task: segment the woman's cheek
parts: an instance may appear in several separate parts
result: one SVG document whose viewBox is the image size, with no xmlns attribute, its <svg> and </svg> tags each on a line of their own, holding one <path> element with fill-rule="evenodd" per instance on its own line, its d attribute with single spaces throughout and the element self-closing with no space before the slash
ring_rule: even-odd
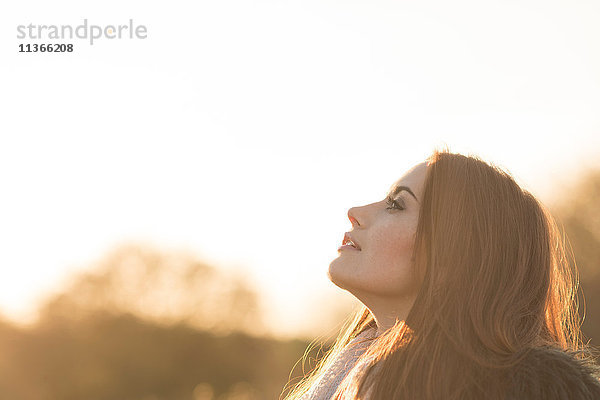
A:
<svg viewBox="0 0 600 400">
<path fill-rule="evenodd" d="M 405 227 L 391 224 L 378 231 L 374 238 L 374 242 L 380 244 L 377 246 L 380 252 L 393 257 L 403 253 L 412 248 L 412 244 L 414 241 L 414 232 L 411 232 L 411 227 Z"/>
</svg>

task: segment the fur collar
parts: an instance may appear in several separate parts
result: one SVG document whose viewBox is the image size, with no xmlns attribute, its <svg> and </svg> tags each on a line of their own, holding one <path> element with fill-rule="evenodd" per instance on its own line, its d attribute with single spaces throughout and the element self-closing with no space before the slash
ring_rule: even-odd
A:
<svg viewBox="0 0 600 400">
<path fill-rule="evenodd" d="M 521 362 L 508 373 L 509 389 L 506 400 L 538 399 L 553 400 L 600 400 L 600 367 L 588 359 L 580 359 L 577 352 L 568 352 L 554 347 L 542 347 L 529 350 Z"/>
</svg>

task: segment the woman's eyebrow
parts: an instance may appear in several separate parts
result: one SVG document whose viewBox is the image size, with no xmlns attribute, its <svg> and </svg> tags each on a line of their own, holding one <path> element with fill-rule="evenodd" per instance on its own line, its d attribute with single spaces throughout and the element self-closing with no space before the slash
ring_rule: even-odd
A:
<svg viewBox="0 0 600 400">
<path fill-rule="evenodd" d="M 416 200 L 418 204 L 419 202 L 417 198 L 410 188 L 406 186 L 396 186 L 393 190 L 392 194 L 391 195 L 392 197 L 404 190 L 405 191 L 409 192 L 415 200 Z"/>
</svg>

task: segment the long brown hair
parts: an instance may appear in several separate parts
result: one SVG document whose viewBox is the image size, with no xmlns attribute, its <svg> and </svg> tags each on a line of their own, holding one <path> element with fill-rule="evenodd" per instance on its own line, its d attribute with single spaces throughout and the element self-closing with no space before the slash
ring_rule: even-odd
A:
<svg viewBox="0 0 600 400">
<path fill-rule="evenodd" d="M 401 321 L 378 337 L 360 359 L 367 365 L 355 379 L 343 381 L 336 394 L 335 399 L 361 399 L 368 391 L 370 399 L 502 399 L 503 372 L 520 361 L 532 347 L 549 346 L 578 351 L 582 348 L 577 303 L 578 276 L 568 242 L 547 209 L 529 192 L 521 188 L 508 172 L 477 157 L 452 153 L 445 149 L 435 150 L 428 160 L 424 189 L 413 251 L 415 271 L 420 281 L 420 290 L 405 321 Z M 361 307 L 339 336 L 335 344 L 312 372 L 285 399 L 298 399 L 324 372 L 331 361 L 360 331 L 374 326 L 373 317 L 367 307 Z"/>
</svg>

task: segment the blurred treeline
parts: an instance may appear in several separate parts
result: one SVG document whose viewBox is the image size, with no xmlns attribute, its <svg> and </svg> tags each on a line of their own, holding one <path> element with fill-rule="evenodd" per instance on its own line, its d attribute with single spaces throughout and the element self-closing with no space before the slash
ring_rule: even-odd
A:
<svg viewBox="0 0 600 400">
<path fill-rule="evenodd" d="M 160 400 L 231 400 L 278 399 L 290 376 L 297 378 L 303 369 L 296 363 L 302 356 L 309 343 L 302 340 L 278 340 L 267 336 L 259 299 L 253 285 L 238 273 L 212 267 L 186 254 L 163 252 L 145 246 L 123 245 L 109 254 L 93 268 L 72 278 L 63 291 L 53 296 L 41 307 L 38 321 L 30 327 L 20 327 L 6 321 L 0 323 L 0 399 L 22 400 L 119 399 Z M 586 316 L 582 331 L 595 347 L 600 344 L 600 171 L 592 171 L 569 190 L 561 189 L 561 201 L 549 208 L 567 233 L 575 255 L 585 296 Z M 310 359 L 314 362 L 315 352 L 313 348 Z M 584 300 L 580 298 L 582 313 Z"/>
<path fill-rule="evenodd" d="M 62 292 L 51 297 L 40 310 L 39 320 L 29 328 L 18 327 L 6 322 L 0 322 L 0 399 L 20 400 L 119 399 L 159 400 L 242 400 L 278 398 L 293 368 L 309 344 L 301 340 L 277 340 L 264 335 L 258 298 L 251 285 L 240 273 L 210 267 L 185 254 L 161 252 L 146 246 L 129 244 L 117 248 L 92 269 L 73 277 Z"/>
<path fill-rule="evenodd" d="M 569 240 L 579 273 L 581 291 L 578 294 L 580 316 L 585 316 L 582 328 L 584 334 L 592 346 L 600 349 L 600 170 L 590 170 L 569 184 L 556 186 L 554 207 L 549 207 L 551 212 L 562 226 Z"/>
</svg>

